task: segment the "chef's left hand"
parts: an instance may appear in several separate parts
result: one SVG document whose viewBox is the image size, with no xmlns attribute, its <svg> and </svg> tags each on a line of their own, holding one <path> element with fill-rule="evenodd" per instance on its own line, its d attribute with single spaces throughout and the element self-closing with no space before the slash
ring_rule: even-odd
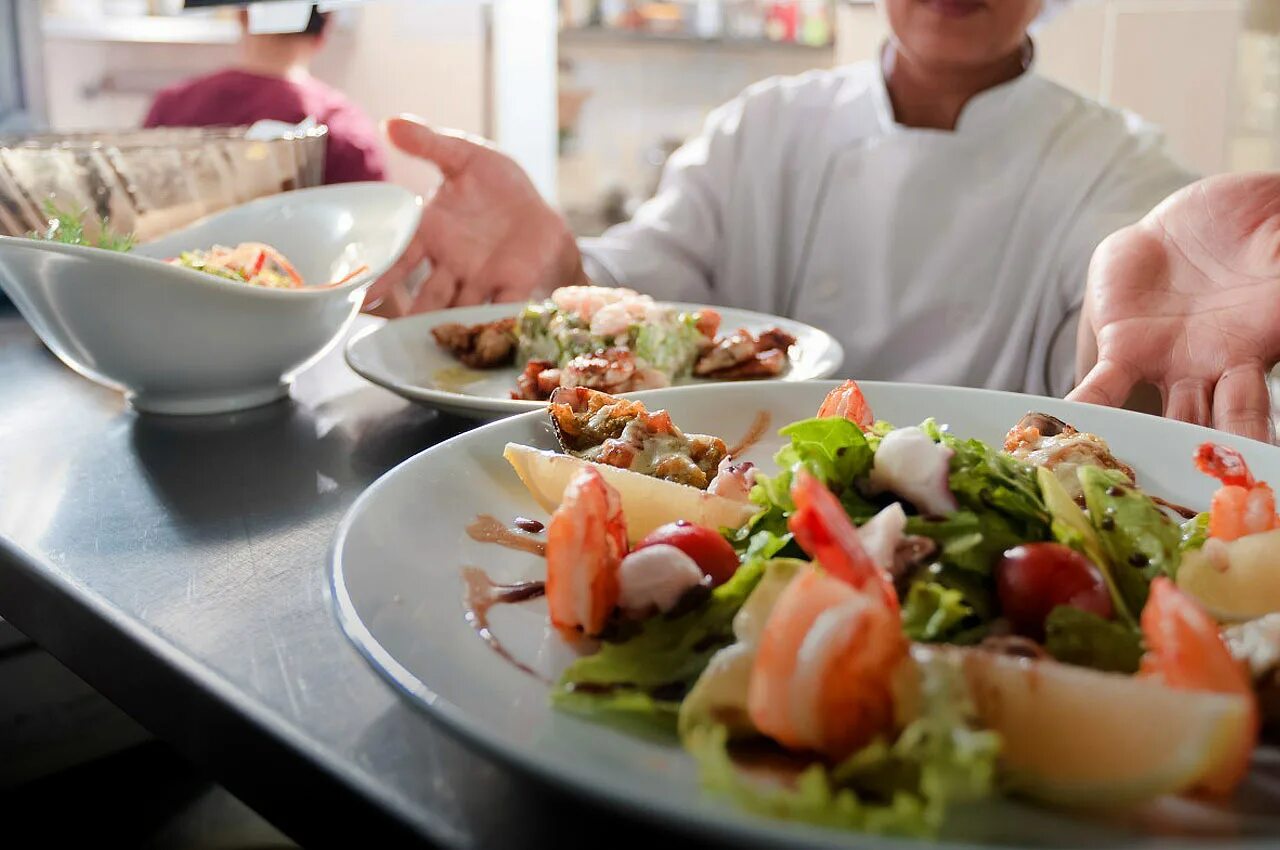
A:
<svg viewBox="0 0 1280 850">
<path fill-rule="evenodd" d="M 1091 264 L 1079 334 L 1076 375 L 1083 377 L 1068 399 L 1113 406 L 1123 405 L 1136 385 L 1148 382 L 1161 390 L 1165 415 L 1270 442 L 1275 438 L 1266 375 L 1280 357 L 1280 174 L 1223 175 L 1201 181 L 1173 195 L 1139 223 L 1113 234 L 1098 249 Z"/>
</svg>

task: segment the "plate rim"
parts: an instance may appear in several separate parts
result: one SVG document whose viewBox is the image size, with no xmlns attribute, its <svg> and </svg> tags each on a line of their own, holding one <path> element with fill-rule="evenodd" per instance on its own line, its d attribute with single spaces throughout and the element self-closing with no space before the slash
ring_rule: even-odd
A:
<svg viewBox="0 0 1280 850">
<path fill-rule="evenodd" d="M 492 303 L 432 311 L 389 319 L 366 328 L 351 336 L 343 346 L 343 359 L 350 368 L 367 381 L 412 401 L 457 410 L 469 410 L 479 413 L 511 415 L 541 410 L 546 402 L 519 399 L 499 398 L 462 393 L 431 387 L 415 386 L 386 380 L 360 365 L 358 349 L 366 340 L 393 325 L 426 324 L 427 317 L 443 317 L 456 311 L 498 310 L 509 305 Z M 828 351 L 832 352 L 832 364 L 810 378 L 791 381 L 779 378 L 743 382 L 723 381 L 709 381 L 688 386 L 703 387 L 729 383 L 802 383 L 806 381 L 827 380 L 840 371 L 845 357 L 843 345 L 829 332 L 795 319 L 741 308 L 663 300 L 660 304 L 686 309 L 708 308 L 718 310 L 731 310 L 737 315 L 766 323 L 779 320 L 806 328 L 822 337 Z M 514 306 L 524 302 L 508 302 Z M 660 389 L 676 389 L 684 385 Z"/>
<path fill-rule="evenodd" d="M 513 426 L 518 419 L 533 421 L 544 412 L 536 410 L 486 423 L 429 447 L 401 461 L 369 484 L 346 510 L 333 535 L 328 554 L 326 590 L 331 596 L 333 616 L 359 655 L 393 691 L 407 697 L 411 706 L 457 739 L 506 766 L 565 791 L 661 825 L 667 825 L 718 841 L 737 840 L 756 846 L 799 846 L 857 850 L 891 847 L 895 850 L 999 850 L 1020 845 L 910 838 L 831 828 L 764 816 L 725 804 L 734 816 L 718 818 L 716 808 L 687 807 L 656 796 L 626 793 L 610 784 L 593 781 L 574 766 L 535 757 L 471 720 L 462 707 L 433 689 L 405 667 L 377 640 L 358 612 L 342 578 L 345 573 L 343 550 L 358 517 L 391 477 L 430 454 L 442 453 L 486 430 Z M 1239 441 L 1279 450 L 1277 446 L 1148 413 L 1050 397 L 992 389 L 894 381 L 858 381 L 862 387 L 871 389 L 907 387 L 917 390 L 943 390 L 973 397 L 999 395 L 1090 408 L 1100 408 L 1140 419 L 1160 421 L 1164 427 L 1227 436 L 1230 443 Z M 707 389 L 696 384 L 637 392 L 640 401 L 653 394 L 680 395 Z M 1271 847 L 1275 840 L 1256 835 L 1233 839 L 1235 848 Z M 839 385 L 839 380 L 815 379 L 788 383 L 795 385 L 817 385 L 829 389 Z M 1177 845 L 1196 850 L 1215 846 L 1210 838 Z M 1135 841 L 1153 839 L 1153 835 L 1135 835 Z"/>
</svg>

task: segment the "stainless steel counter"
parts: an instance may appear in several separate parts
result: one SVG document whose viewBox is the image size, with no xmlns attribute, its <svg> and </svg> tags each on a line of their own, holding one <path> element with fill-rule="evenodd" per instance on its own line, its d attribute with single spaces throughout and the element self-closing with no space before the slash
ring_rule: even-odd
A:
<svg viewBox="0 0 1280 850">
<path fill-rule="evenodd" d="M 166 740 L 297 840 L 309 846 L 398 846 L 412 839 L 451 847 L 594 846 L 625 829 L 647 841 L 681 844 L 681 836 L 666 835 L 516 774 L 455 742 L 394 693 L 350 646 L 335 621 L 326 589 L 326 559 L 332 533 L 341 515 L 366 485 L 398 462 L 471 426 L 407 404 L 351 374 L 336 351 L 300 378 L 292 400 L 241 414 L 200 418 L 139 417 L 127 409 L 120 395 L 73 374 L 44 349 L 20 319 L 0 312 L 0 613 L 160 738 Z"/>
</svg>

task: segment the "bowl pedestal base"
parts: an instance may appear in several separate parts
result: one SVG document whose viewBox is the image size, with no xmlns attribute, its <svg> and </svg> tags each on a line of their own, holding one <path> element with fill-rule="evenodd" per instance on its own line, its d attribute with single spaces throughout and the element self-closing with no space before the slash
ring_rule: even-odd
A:
<svg viewBox="0 0 1280 850">
<path fill-rule="evenodd" d="M 278 383 L 220 394 L 189 396 L 141 394 L 128 394 L 127 399 L 131 407 L 141 413 L 169 415 L 206 415 L 233 412 L 266 405 L 288 396 L 291 381 Z"/>
</svg>

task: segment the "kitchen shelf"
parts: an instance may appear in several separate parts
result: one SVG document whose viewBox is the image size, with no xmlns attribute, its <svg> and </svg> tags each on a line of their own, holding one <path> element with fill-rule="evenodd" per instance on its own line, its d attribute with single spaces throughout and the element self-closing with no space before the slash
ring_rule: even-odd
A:
<svg viewBox="0 0 1280 850">
<path fill-rule="evenodd" d="M 707 38 L 687 34 L 608 29 L 597 27 L 561 28 L 559 35 L 562 44 L 571 45 L 628 46 L 661 45 L 673 45 L 694 48 L 704 48 L 731 50 L 774 51 L 831 52 L 835 45 L 812 45 L 790 42 L 781 42 L 760 38 L 715 37 Z"/>
<path fill-rule="evenodd" d="M 207 15 L 181 15 L 177 16 L 113 17 L 108 16 L 90 19 L 47 17 L 42 22 L 43 33 L 47 38 L 84 41 L 171 44 L 236 44 L 240 37 L 240 27 L 236 21 Z"/>
</svg>

